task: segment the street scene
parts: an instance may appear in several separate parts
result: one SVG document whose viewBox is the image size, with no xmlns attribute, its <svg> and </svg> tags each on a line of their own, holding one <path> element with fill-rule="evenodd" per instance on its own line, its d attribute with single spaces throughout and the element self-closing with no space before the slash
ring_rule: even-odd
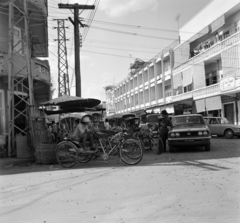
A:
<svg viewBox="0 0 240 223">
<path fill-rule="evenodd" d="M 146 151 L 142 161 L 139 165 L 130 167 L 122 163 L 118 158 L 113 156 L 108 162 L 98 159 L 85 164 L 78 164 L 70 169 L 66 169 L 57 164 L 51 165 L 38 165 L 31 163 L 9 165 L 1 168 L 1 206 L 0 210 L 1 222 L 147 222 L 239 222 L 240 216 L 240 157 L 240 148 L 239 139 L 235 138 L 229 141 L 223 138 L 212 138 L 212 151 L 206 152 L 201 148 L 182 149 L 175 153 L 166 152 L 160 155 L 156 155 L 150 151 Z"/>
<path fill-rule="evenodd" d="M 199 223 L 240 222 L 240 16 L 240 0 L 120 0 L 0 0 L 0 222 L 45 223 L 85 222 L 112 223 L 168 222 Z"/>
</svg>

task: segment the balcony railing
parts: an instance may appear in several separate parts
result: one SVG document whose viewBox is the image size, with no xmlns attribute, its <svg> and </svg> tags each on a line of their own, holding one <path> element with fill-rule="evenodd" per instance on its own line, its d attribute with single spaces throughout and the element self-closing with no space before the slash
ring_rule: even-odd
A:
<svg viewBox="0 0 240 223">
<path fill-rule="evenodd" d="M 180 101 L 192 98 L 193 96 L 193 91 L 189 91 L 191 92 L 188 92 L 181 94 L 173 96 L 172 99 L 173 102 Z"/>
<path fill-rule="evenodd" d="M 204 88 L 199 89 L 188 92 L 182 94 L 176 95 L 172 97 L 172 101 L 175 102 L 184 100 L 192 98 L 196 99 L 201 98 L 212 95 L 219 94 L 220 92 L 220 87 L 219 83 L 212 85 L 204 87 Z"/>
<path fill-rule="evenodd" d="M 207 96 L 220 93 L 220 86 L 218 82 L 217 84 L 211 85 L 201 89 L 196 89 L 198 90 L 193 91 L 193 97 L 196 98 L 204 96 Z"/>
</svg>

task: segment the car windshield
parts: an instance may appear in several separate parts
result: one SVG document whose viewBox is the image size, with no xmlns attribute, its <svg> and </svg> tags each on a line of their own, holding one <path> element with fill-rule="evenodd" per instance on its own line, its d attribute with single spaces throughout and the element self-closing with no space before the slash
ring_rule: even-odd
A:
<svg viewBox="0 0 240 223">
<path fill-rule="evenodd" d="M 203 118 L 200 116 L 185 116 L 183 117 L 173 117 L 172 122 L 173 126 L 182 125 L 189 124 L 193 125 L 191 124 L 205 124 Z"/>
<path fill-rule="evenodd" d="M 229 120 L 226 118 L 221 118 L 220 123 L 223 124 L 231 124 Z"/>
</svg>

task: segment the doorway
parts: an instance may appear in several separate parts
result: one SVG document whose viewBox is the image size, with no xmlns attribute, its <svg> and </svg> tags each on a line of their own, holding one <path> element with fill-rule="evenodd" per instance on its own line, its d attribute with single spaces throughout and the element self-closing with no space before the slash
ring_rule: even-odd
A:
<svg viewBox="0 0 240 223">
<path fill-rule="evenodd" d="M 227 103 L 229 104 L 224 104 L 224 117 L 226 117 L 229 121 L 230 123 L 234 124 L 235 119 L 234 116 L 234 103 Z"/>
</svg>

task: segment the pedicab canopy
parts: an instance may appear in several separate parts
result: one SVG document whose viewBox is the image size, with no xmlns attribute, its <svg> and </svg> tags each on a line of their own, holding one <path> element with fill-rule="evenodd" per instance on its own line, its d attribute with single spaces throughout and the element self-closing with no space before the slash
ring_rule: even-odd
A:
<svg viewBox="0 0 240 223">
<path fill-rule="evenodd" d="M 72 108 L 80 107 L 84 107 L 91 108 L 99 105 L 101 102 L 100 100 L 91 98 L 83 98 L 74 96 L 64 95 L 63 96 L 53 99 L 47 102 L 40 104 L 46 106 L 52 105 L 56 105 L 60 107 L 60 109 L 67 109 L 71 107 Z"/>
</svg>

